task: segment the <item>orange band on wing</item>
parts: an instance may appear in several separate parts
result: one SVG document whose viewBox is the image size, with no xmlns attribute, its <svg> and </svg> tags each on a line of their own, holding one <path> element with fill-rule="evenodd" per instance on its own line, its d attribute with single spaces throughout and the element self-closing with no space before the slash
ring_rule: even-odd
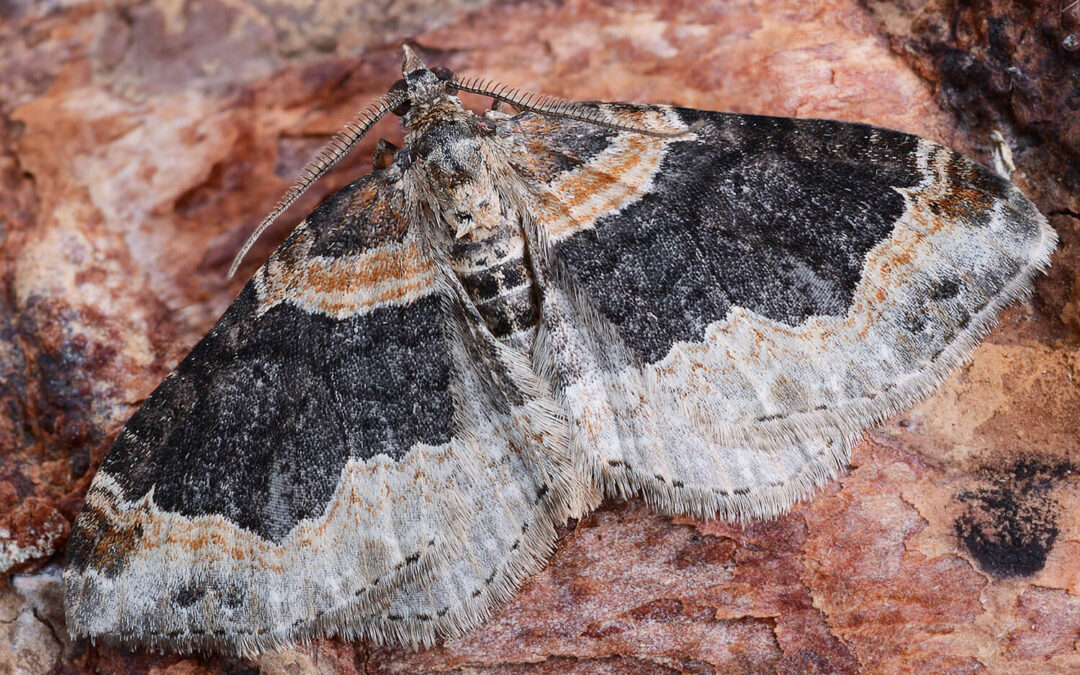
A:
<svg viewBox="0 0 1080 675">
<path fill-rule="evenodd" d="M 261 305 L 260 314 L 280 303 L 287 302 L 310 312 L 317 312 L 338 319 L 365 313 L 384 305 L 406 305 L 435 291 L 437 269 L 415 241 L 408 240 L 356 254 L 334 258 L 309 256 L 302 254 L 310 249 L 310 239 L 301 235 L 293 245 L 296 254 L 270 260 L 258 274 L 256 282 Z"/>
</svg>

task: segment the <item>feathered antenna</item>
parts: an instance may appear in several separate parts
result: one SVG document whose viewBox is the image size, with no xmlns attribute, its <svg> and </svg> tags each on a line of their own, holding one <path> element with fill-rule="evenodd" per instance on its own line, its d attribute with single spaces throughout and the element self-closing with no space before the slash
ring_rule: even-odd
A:
<svg viewBox="0 0 1080 675">
<path fill-rule="evenodd" d="M 404 99 L 405 94 L 401 91 L 392 91 L 374 101 L 339 130 L 304 168 L 295 182 L 284 194 L 269 214 L 263 219 L 258 227 L 250 236 L 235 257 L 229 270 L 227 278 L 232 278 L 246 255 L 265 230 L 321 177 L 350 151 L 380 119 L 399 105 Z"/>
<path fill-rule="evenodd" d="M 552 96 L 528 92 L 493 81 L 479 78 L 468 78 L 460 79 L 455 76 L 448 84 L 459 90 L 482 95 L 507 103 L 520 110 L 528 110 L 551 116 L 575 120 L 619 131 L 623 131 L 661 138 L 674 138 L 684 136 L 696 130 L 696 125 L 687 130 L 670 132 L 653 130 L 645 127 L 613 121 L 605 115 L 602 109 L 589 107 L 580 103 L 561 99 Z"/>
</svg>

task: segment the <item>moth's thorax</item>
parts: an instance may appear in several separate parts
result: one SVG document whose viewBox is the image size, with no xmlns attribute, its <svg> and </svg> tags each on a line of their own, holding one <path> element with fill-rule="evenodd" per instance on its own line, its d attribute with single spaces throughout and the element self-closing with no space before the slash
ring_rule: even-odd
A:
<svg viewBox="0 0 1080 675">
<path fill-rule="evenodd" d="M 408 113 L 403 117 L 402 122 L 410 138 L 417 138 L 428 132 L 432 127 L 461 122 L 465 122 L 474 117 L 473 113 L 464 108 L 457 96 L 451 93 L 445 92 L 434 96 L 429 99 L 419 100 L 411 104 Z"/>
<path fill-rule="evenodd" d="M 505 180 L 510 169 L 498 144 L 482 119 L 475 118 L 431 126 L 415 139 L 415 168 L 423 173 L 429 206 L 435 212 L 447 245 L 447 259 L 493 335 L 519 348 L 529 350 L 538 315 L 533 289 L 533 278 L 527 262 L 522 215 L 516 200 L 504 190 L 515 181 Z"/>
</svg>

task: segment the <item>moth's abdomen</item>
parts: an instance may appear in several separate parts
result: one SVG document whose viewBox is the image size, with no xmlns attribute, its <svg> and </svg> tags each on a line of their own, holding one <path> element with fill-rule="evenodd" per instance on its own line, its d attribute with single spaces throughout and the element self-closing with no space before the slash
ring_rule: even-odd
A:
<svg viewBox="0 0 1080 675">
<path fill-rule="evenodd" d="M 450 250 L 450 263 L 472 301 L 495 337 L 522 348 L 531 345 L 533 331 L 538 319 L 532 276 L 524 256 L 524 243 L 520 232 L 508 226 L 482 239 L 470 237 L 457 240 Z"/>
</svg>

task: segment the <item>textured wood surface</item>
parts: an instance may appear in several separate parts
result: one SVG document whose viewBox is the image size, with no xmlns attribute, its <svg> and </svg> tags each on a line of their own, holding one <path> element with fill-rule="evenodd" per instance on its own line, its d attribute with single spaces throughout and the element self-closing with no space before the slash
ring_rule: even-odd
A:
<svg viewBox="0 0 1080 675">
<path fill-rule="evenodd" d="M 802 1 L 489 3 L 482 0 L 401 3 L 202 0 L 38 3 L 14 0 L 0 3 L 0 567 L 0 672 L 231 672 L 254 668 L 277 673 L 472 671 L 511 672 L 1065 672 L 1080 669 L 1080 368 L 1080 7 L 1066 4 Z M 851 470 L 783 519 L 743 527 L 655 516 L 636 502 L 607 504 L 582 522 L 568 524 L 552 562 L 482 629 L 435 649 L 416 653 L 323 641 L 250 663 L 135 653 L 66 640 L 58 584 L 65 538 L 94 469 L 126 418 L 226 307 L 243 282 L 223 279 L 233 253 L 307 159 L 341 123 L 398 77 L 402 40 L 416 44 L 428 62 L 569 98 L 649 101 L 746 112 L 865 121 L 933 137 L 986 163 L 992 130 L 1000 130 L 1014 149 L 1017 182 L 1050 218 L 1063 240 L 1030 305 L 1012 307 L 973 358 L 930 399 L 871 433 L 856 450 Z M 377 137 L 401 138 L 391 118 L 265 238 L 238 276 L 245 278 L 300 216 L 333 189 L 367 170 Z"/>
</svg>

